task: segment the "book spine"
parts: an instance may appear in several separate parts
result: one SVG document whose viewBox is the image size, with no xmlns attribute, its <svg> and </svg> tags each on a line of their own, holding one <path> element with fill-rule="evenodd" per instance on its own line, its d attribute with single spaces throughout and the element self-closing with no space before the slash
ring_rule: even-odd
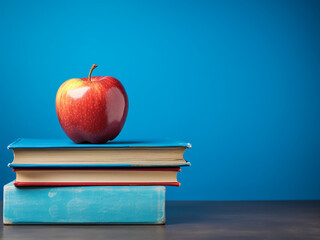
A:
<svg viewBox="0 0 320 240">
<path fill-rule="evenodd" d="M 178 182 L 26 182 L 14 181 L 14 185 L 18 187 L 35 186 L 175 186 L 179 187 L 181 184 Z"/>
<path fill-rule="evenodd" d="M 3 220 L 4 224 L 165 224 L 165 187 L 161 186 L 106 186 L 62 187 L 37 187 L 19 188 L 10 183 L 4 186 L 4 199 Z"/>
</svg>

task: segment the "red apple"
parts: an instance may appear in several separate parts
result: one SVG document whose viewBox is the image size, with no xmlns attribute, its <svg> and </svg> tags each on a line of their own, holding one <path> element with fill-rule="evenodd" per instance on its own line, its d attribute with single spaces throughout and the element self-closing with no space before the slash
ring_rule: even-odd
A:
<svg viewBox="0 0 320 240">
<path fill-rule="evenodd" d="M 91 69 L 88 78 L 79 78 L 69 79 L 60 86 L 56 96 L 56 110 L 58 118 L 62 128 L 68 137 L 76 143 L 104 143 L 115 138 L 119 134 L 123 127 L 128 113 L 128 98 L 125 90 L 122 84 L 116 78 L 108 76 L 95 77 L 91 77 L 92 70 L 98 66 L 94 64 Z"/>
</svg>

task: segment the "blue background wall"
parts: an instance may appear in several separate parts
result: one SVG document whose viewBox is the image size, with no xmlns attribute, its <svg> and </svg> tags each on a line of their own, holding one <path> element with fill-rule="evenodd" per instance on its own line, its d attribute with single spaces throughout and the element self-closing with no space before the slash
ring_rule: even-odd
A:
<svg viewBox="0 0 320 240">
<path fill-rule="evenodd" d="M 109 75 L 118 78 L 124 85 L 129 96 L 130 106 L 127 122 L 119 138 L 158 138 L 167 137 L 183 139 L 192 142 L 193 148 L 185 153 L 185 159 L 192 162 L 192 167 L 183 169 L 179 176 L 182 188 L 168 188 L 168 200 L 247 200 L 282 199 L 320 199 L 320 1 L 314 1 L 159 1 L 152 1 L 44 1 L 0 1 L 0 26 L 1 32 L 0 45 L 1 107 L 0 130 L 1 185 L 8 182 L 15 177 L 6 166 L 12 159 L 12 153 L 5 149 L 7 145 L 18 137 L 49 138 L 61 138 L 65 136 L 58 123 L 55 110 L 55 94 L 60 85 L 69 78 L 86 77 L 92 64 L 99 64 L 93 75 Z"/>
</svg>

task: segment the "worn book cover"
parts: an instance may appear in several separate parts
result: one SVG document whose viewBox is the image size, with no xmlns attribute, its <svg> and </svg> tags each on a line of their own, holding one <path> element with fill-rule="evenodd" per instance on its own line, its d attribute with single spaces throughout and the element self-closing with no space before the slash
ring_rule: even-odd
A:
<svg viewBox="0 0 320 240">
<path fill-rule="evenodd" d="M 4 186 L 3 220 L 4 224 L 165 224 L 165 187 L 161 186 L 89 186 L 67 187 L 33 187 L 21 188 L 14 186 L 12 182 Z"/>
</svg>

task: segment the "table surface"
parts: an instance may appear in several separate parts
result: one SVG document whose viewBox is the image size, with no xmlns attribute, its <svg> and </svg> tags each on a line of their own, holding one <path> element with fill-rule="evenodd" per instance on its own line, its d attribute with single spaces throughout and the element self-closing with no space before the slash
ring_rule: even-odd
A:
<svg viewBox="0 0 320 240">
<path fill-rule="evenodd" d="M 177 240 L 182 239 L 263 239 L 305 239 L 320 239 L 320 201 L 197 201 L 195 202 L 189 201 L 166 202 L 166 215 L 167 221 L 166 225 L 1 225 L 0 231 L 0 239 L 44 239 L 48 240 L 53 239 L 110 239 L 114 240 L 123 239 L 135 239 L 140 240 L 147 239 L 158 240 L 173 239 Z"/>
</svg>

